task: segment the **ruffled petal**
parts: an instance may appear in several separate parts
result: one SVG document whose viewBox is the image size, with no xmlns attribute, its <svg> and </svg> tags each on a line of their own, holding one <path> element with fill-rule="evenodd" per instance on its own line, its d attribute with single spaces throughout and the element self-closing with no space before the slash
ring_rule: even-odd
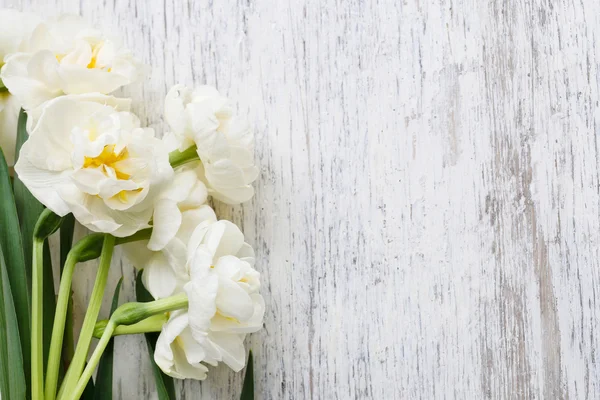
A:
<svg viewBox="0 0 600 400">
<path fill-rule="evenodd" d="M 223 362 L 236 372 L 238 372 L 244 368 L 246 360 L 246 354 L 243 342 L 245 338 L 245 334 L 233 334 L 222 332 L 211 332 L 209 336 L 210 341 L 217 346 L 221 354 Z"/>
<path fill-rule="evenodd" d="M 150 294 L 156 299 L 166 298 L 174 294 L 178 282 L 175 273 L 162 253 L 156 252 L 150 259 L 144 268 L 143 276 L 142 276 L 144 285 Z"/>
<path fill-rule="evenodd" d="M 209 274 L 201 279 L 194 279 L 185 285 L 184 289 L 188 296 L 189 302 L 188 315 L 190 328 L 193 336 L 196 341 L 201 344 L 205 341 L 211 318 L 215 315 L 216 311 L 215 300 L 219 284 L 219 280 L 217 276 L 213 274 Z"/>
<path fill-rule="evenodd" d="M 153 228 L 150 240 L 148 244 L 148 248 L 154 251 L 158 251 L 165 247 L 175 236 L 182 222 L 182 215 L 175 201 L 168 199 L 160 200 L 155 204 L 155 206 L 153 217 Z"/>
</svg>

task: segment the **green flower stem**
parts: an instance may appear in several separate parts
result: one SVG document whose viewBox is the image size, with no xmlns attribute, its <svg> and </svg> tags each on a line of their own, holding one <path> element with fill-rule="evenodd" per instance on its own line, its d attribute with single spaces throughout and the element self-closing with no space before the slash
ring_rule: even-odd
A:
<svg viewBox="0 0 600 400">
<path fill-rule="evenodd" d="M 175 168 L 185 164 L 192 161 L 199 160 L 199 157 L 197 153 L 197 148 L 195 145 L 190 147 L 182 152 L 175 150 L 169 154 L 169 161 L 172 167 Z"/>
<path fill-rule="evenodd" d="M 180 294 L 163 299 L 145 303 L 127 303 L 117 308 L 111 317 L 106 326 L 98 344 L 91 357 L 76 386 L 67 399 L 71 400 L 75 400 L 80 398 L 100 359 L 106 347 L 116 328 L 120 325 L 133 325 L 145 320 L 157 314 L 161 314 L 183 308 L 188 307 L 188 299 L 185 293 Z M 65 393 L 70 393 L 70 391 L 65 391 Z"/>
<path fill-rule="evenodd" d="M 46 208 L 40 215 L 34 228 L 32 247 L 32 312 L 31 316 L 32 320 L 31 337 L 31 381 L 32 399 L 39 399 L 43 400 L 44 396 L 43 343 L 43 302 L 44 246 L 45 240 L 59 228 L 63 219 Z"/>
<path fill-rule="evenodd" d="M 69 292 L 69 298 L 66 313 L 66 319 L 64 331 L 63 347 L 62 354 L 62 361 L 64 365 L 64 371 L 69 366 L 73 358 L 74 354 L 74 337 L 73 314 L 73 301 L 72 297 Z"/>
<path fill-rule="evenodd" d="M 45 400 L 55 400 L 58 381 L 59 366 L 62 343 L 64 337 L 66 344 L 65 349 L 68 360 L 72 360 L 74 355 L 73 348 L 73 341 L 72 312 L 71 288 L 73 275 L 76 264 L 97 258 L 101 255 L 104 234 L 94 233 L 83 238 L 71 249 L 66 259 L 61 278 L 57 302 L 56 313 L 53 327 L 50 351 L 48 361 L 45 392 Z M 124 238 L 117 238 L 114 244 L 123 244 L 148 239 L 151 234 L 151 229 L 146 229 Z"/>
<path fill-rule="evenodd" d="M 112 320 L 109 320 L 108 324 L 93 353 L 74 390 L 68 398 L 71 399 L 76 400 L 80 398 L 90 378 L 110 340 L 113 332 L 116 326 Z M 67 396 L 69 392 L 65 392 Z"/>
<path fill-rule="evenodd" d="M 73 359 L 66 374 L 64 381 L 59 392 L 59 398 L 63 398 L 63 396 L 69 396 L 69 394 L 76 385 L 85 363 L 96 321 L 100 310 L 105 289 L 115 243 L 115 237 L 106 233 L 104 236 L 104 241 L 95 283 L 92 292 L 91 297 L 82 327 Z"/>
<path fill-rule="evenodd" d="M 133 302 L 124 304 L 117 308 L 110 319 L 114 321 L 118 325 L 133 325 L 139 323 L 144 320 L 157 314 L 165 313 L 184 308 L 188 306 L 188 298 L 186 293 L 181 293 L 165 298 L 149 302 Z"/>
<path fill-rule="evenodd" d="M 33 243 L 32 256 L 32 320 L 31 343 L 31 381 L 32 399 L 43 399 L 43 255 L 44 239 L 40 239 L 34 238 Z"/>
<path fill-rule="evenodd" d="M 159 314 L 147 318 L 137 323 L 130 325 L 120 325 L 116 327 L 113 333 L 113 336 L 154 332 L 160 332 L 163 326 L 168 320 L 168 315 L 165 313 Z M 99 339 L 103 335 L 109 320 L 101 320 L 96 323 L 94 333 L 94 337 Z"/>
<path fill-rule="evenodd" d="M 45 400 L 54 400 L 56 395 L 63 338 L 65 332 L 65 325 L 69 308 L 72 279 L 76 263 L 95 258 L 101 253 L 104 240 L 104 234 L 92 234 L 85 237 L 76 244 L 70 251 L 66 259 L 60 283 L 59 291 L 50 347 L 47 366 L 45 392 Z"/>
</svg>

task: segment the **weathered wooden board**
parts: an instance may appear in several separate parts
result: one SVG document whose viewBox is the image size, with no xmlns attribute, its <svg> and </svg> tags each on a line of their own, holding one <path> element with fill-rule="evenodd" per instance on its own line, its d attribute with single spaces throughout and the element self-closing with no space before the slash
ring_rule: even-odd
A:
<svg viewBox="0 0 600 400">
<path fill-rule="evenodd" d="M 148 80 L 127 90 L 143 120 L 161 132 L 166 128 L 161 116 L 163 98 L 172 83 L 213 84 L 233 98 L 256 126 L 260 174 L 255 200 L 241 207 L 216 207 L 221 216 L 240 224 L 256 249 L 268 307 L 264 330 L 247 341 L 255 353 L 256 391 L 259 399 L 589 399 L 600 398 L 600 299 L 600 253 L 599 110 L 600 4 L 597 0 L 477 0 L 163 1 L 0 0 L 2 4 L 50 15 L 60 12 L 80 13 L 98 25 L 123 35 L 125 41 L 151 68 Z M 152 399 L 154 387 L 143 342 L 137 337 L 117 339 L 116 399 Z M 186 382 L 177 386 L 183 399 L 233 399 L 239 396 L 243 376 L 218 367 L 204 383 Z M 95 272 L 91 265 L 77 276 L 76 306 L 82 315 Z M 132 293 L 133 269 L 117 250 L 110 285 L 124 273 L 126 292 Z"/>
</svg>

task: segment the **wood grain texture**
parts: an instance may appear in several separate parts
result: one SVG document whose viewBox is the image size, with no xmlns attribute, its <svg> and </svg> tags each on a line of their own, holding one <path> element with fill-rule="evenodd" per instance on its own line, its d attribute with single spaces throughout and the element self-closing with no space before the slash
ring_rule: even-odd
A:
<svg viewBox="0 0 600 400">
<path fill-rule="evenodd" d="M 142 1 L 0 0 L 1 4 L 49 15 L 67 11 L 81 14 L 98 25 L 119 34 L 152 69 L 147 80 L 123 92 L 133 97 L 135 111 L 151 126 L 163 133 L 162 106 L 167 89 L 175 83 L 215 85 L 235 100 L 257 128 L 257 161 L 261 170 L 254 201 L 237 208 L 216 205 L 218 214 L 239 224 L 256 250 L 268 306 L 264 329 L 246 342 L 254 350 L 257 399 L 594 399 L 600 397 L 600 299 L 600 246 L 599 106 L 600 4 L 597 0 L 370 0 Z M 126 400 L 153 398 L 154 387 L 142 338 L 129 337 L 116 340 L 115 397 Z M 242 376 L 224 368 L 213 369 L 205 383 L 185 381 L 177 386 L 182 399 L 235 399 L 241 391 Z M 94 263 L 77 275 L 76 308 L 81 318 L 92 286 Z M 132 295 L 133 269 L 117 250 L 111 274 L 110 287 L 124 274 L 124 292 Z M 102 312 L 108 312 L 110 295 Z"/>
</svg>

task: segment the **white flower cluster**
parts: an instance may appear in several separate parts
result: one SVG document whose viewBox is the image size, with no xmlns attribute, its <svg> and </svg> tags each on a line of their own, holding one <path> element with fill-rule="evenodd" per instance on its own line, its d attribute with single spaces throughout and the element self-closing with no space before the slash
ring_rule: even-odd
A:
<svg viewBox="0 0 600 400">
<path fill-rule="evenodd" d="M 185 292 L 189 299 L 189 309 L 171 312 L 156 345 L 155 361 L 165 373 L 177 378 L 205 379 L 208 365 L 222 361 L 238 372 L 245 364 L 244 338 L 246 334 L 261 329 L 265 306 L 260 290 L 260 275 L 254 268 L 254 252 L 238 227 L 228 221 L 218 220 L 207 202 L 208 196 L 231 205 L 250 200 L 254 193 L 251 183 L 257 178 L 258 170 L 254 163 L 254 136 L 248 125 L 236 116 L 229 100 L 207 85 L 192 90 L 178 84 L 170 90 L 165 101 L 165 119 L 172 130 L 157 138 L 153 129 L 141 125 L 139 118 L 130 111 L 131 100 L 112 96 L 115 90 L 140 79 L 144 67 L 119 41 L 87 26 L 79 16 L 64 16 L 44 21 L 30 15 L 10 10 L 0 10 L 0 145 L 9 163 L 13 164 L 18 111 L 21 107 L 27 112 L 29 137 L 22 147 L 14 168 L 20 179 L 40 202 L 60 216 L 72 213 L 79 222 L 90 230 L 125 237 L 151 226 L 152 232 L 149 241 L 127 244 L 126 252 L 137 268 L 144 269 L 143 281 L 149 292 L 157 299 Z M 169 160 L 170 151 L 182 151 L 196 149 L 199 160 L 173 168 Z"/>
</svg>

